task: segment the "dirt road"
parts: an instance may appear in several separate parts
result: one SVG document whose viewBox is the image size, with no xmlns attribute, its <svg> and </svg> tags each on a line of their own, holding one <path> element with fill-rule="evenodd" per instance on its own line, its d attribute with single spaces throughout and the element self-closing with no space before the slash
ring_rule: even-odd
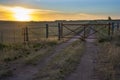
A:
<svg viewBox="0 0 120 80">
<path fill-rule="evenodd" d="M 82 57 L 79 64 L 77 68 L 72 74 L 68 76 L 65 80 L 99 80 L 97 77 L 95 70 L 96 63 L 93 62 L 96 61 L 97 56 L 99 48 L 98 50 L 98 48 L 96 44 L 95 43 L 96 40 L 94 39 L 95 37 L 95 35 L 92 35 L 90 36 L 86 39 L 86 44 L 85 42 L 86 46 L 86 49 L 83 56 Z M 91 29 L 90 33 L 94 32 L 92 30 Z"/>
<path fill-rule="evenodd" d="M 52 53 L 51 51 L 52 54 L 48 56 L 41 61 L 35 66 L 27 65 L 29 66 L 19 66 L 15 68 L 17 69 L 13 71 L 13 76 L 3 79 L 0 79 L 1 80 L 32 80 L 33 77 L 34 79 L 35 74 L 39 72 L 37 71 L 40 71 L 41 68 L 41 71 L 43 67 L 44 68 L 49 62 L 52 58 L 58 54 L 59 54 L 59 52 L 63 50 L 63 49 L 71 44 L 80 38 L 80 34 L 76 36 L 75 36 L 66 42 L 63 43 L 57 46 L 56 47 L 53 51 L 52 49 Z"/>
<path fill-rule="evenodd" d="M 94 35 L 91 36 L 90 35 L 88 39 L 87 38 L 85 43 L 86 45 L 86 49 L 84 54 L 80 61 L 80 63 L 77 68 L 76 71 L 74 71 L 71 75 L 66 78 L 66 80 L 98 80 L 96 75 L 95 74 L 94 68 L 96 64 L 94 62 L 96 59 L 98 51 L 98 47 L 96 46 L 94 42 L 95 42 L 95 39 L 89 39 L 89 38 L 93 38 L 96 36 Z M 66 42 L 59 45 L 53 50 L 51 55 L 48 56 L 41 61 L 35 66 L 26 66 L 18 67 L 17 69 L 17 66 L 15 71 L 13 71 L 13 76 L 10 77 L 5 79 L 0 79 L 3 80 L 32 80 L 33 77 L 35 77 L 35 74 L 38 73 L 39 70 L 43 68 L 48 64 L 50 60 L 66 47 L 73 43 L 75 41 L 79 39 L 79 36 L 74 36 L 74 37 Z M 92 33 L 92 30 L 89 32 Z"/>
</svg>

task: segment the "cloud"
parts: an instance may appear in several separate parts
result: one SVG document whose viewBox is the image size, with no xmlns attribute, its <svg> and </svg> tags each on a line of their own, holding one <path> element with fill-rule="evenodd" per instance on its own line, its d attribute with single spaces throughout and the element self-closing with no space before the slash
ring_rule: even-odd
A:
<svg viewBox="0 0 120 80">
<path fill-rule="evenodd" d="M 0 19 L 3 20 L 11 20 L 12 18 L 12 14 L 13 14 L 10 10 L 9 11 L 10 7 L 0 5 Z"/>
<path fill-rule="evenodd" d="M 107 17 L 104 15 L 96 15 L 92 14 L 80 13 L 67 13 L 55 11 L 48 11 L 50 10 L 46 11 L 43 10 L 41 13 L 41 11 L 33 12 L 35 13 L 31 15 L 33 16 L 35 20 L 43 20 L 47 21 L 45 20 L 49 21 L 53 20 L 51 21 L 56 20 L 89 20 L 100 19 L 104 19 Z"/>
<path fill-rule="evenodd" d="M 30 10 L 33 12 L 30 13 L 31 19 L 31 20 L 36 21 L 47 21 L 62 20 L 87 20 L 102 19 L 107 19 L 107 16 L 105 15 L 96 14 L 82 13 L 70 13 L 58 11 L 51 10 L 39 9 L 33 9 L 25 8 Z M 12 8 L 14 7 L 4 6 L 0 5 L 0 19 L 5 20 L 15 20 L 13 14 L 15 14 L 11 11 L 11 7 Z M 119 17 L 116 16 L 111 16 L 117 18 Z M 108 16 L 110 16 L 109 14 Z"/>
</svg>

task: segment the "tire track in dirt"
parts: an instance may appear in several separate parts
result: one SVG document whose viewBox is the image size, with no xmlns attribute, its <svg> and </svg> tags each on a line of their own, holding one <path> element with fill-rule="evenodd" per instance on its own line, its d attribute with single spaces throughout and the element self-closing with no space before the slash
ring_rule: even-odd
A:
<svg viewBox="0 0 120 80">
<path fill-rule="evenodd" d="M 95 45 L 95 41 L 94 37 L 95 39 L 95 34 L 92 35 L 87 38 L 85 43 L 86 47 L 85 51 L 82 57 L 78 66 L 76 70 L 67 77 L 66 78 L 65 80 L 99 80 L 97 77 L 95 70 L 96 63 L 93 62 L 96 60 L 99 49 L 97 45 Z M 92 31 L 91 29 L 90 34 L 94 32 Z"/>
</svg>

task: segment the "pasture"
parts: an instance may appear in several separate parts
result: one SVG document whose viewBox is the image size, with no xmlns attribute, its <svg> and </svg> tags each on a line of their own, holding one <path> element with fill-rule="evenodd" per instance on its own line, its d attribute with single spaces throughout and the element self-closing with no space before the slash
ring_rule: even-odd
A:
<svg viewBox="0 0 120 80">
<path fill-rule="evenodd" d="M 92 21 L 86 20 L 88 21 L 66 21 L 44 22 L 7 22 L 1 21 L 0 24 L 0 80 L 31 80 L 65 80 L 74 79 L 74 72 L 76 72 L 76 76 L 77 76 L 79 80 L 81 79 L 81 75 L 84 74 L 83 78 L 85 78 L 90 75 L 95 75 L 91 77 L 94 78 L 98 78 L 102 80 L 107 80 L 105 79 L 114 80 L 119 80 L 119 72 L 120 68 L 119 67 L 120 57 L 119 53 L 120 51 L 119 46 L 120 48 L 120 33 L 119 35 L 120 30 L 120 26 L 119 21 L 114 21 L 116 20 L 110 21 L 98 20 Z M 84 72 L 88 69 L 88 73 Z M 58 23 L 62 23 L 63 24 L 58 24 Z M 110 25 L 108 24 L 111 23 Z"/>
</svg>

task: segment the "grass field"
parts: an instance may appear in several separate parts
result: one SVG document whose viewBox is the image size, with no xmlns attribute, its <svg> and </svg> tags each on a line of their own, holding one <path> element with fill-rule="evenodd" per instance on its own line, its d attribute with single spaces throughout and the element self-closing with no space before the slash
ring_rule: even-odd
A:
<svg viewBox="0 0 120 80">
<path fill-rule="evenodd" d="M 21 65 L 34 65 L 38 62 L 36 61 L 39 61 L 47 56 L 51 54 L 52 53 L 49 53 L 58 43 L 54 41 L 54 42 L 49 41 L 51 42 L 46 42 L 31 44 L 25 46 L 21 44 L 7 45 L 0 44 L 0 79 L 5 77 L 10 76 L 12 75 L 12 71 L 14 71 L 14 66 Z"/>
<path fill-rule="evenodd" d="M 97 66 L 99 78 L 103 80 L 120 80 L 120 76 L 119 78 L 120 74 L 119 72 L 120 70 L 120 53 L 119 55 L 120 51 L 120 44 L 119 40 L 120 42 L 120 37 L 119 30 L 115 29 L 114 34 L 111 36 L 106 37 L 108 36 L 106 36 L 100 37 L 98 41 L 99 42 L 100 50 L 101 50 L 99 54 L 98 63 L 97 62 L 98 66 Z M 103 33 L 106 33 L 105 29 Z"/>
<path fill-rule="evenodd" d="M 58 22 L 9 22 L 0 22 L 0 71 L 0 79 L 1 79 L 14 75 L 13 72 L 15 72 L 17 68 L 21 68 L 26 66 L 30 66 L 35 67 L 41 62 L 45 59 L 52 55 L 55 48 L 61 44 L 65 42 L 61 41 L 58 41 Z M 114 32 L 114 34 L 110 36 L 108 34 L 108 27 L 102 26 L 93 26 L 96 30 L 100 31 L 96 33 L 96 37 L 98 42 L 94 43 L 97 44 L 100 48 L 100 50 L 96 69 L 100 79 L 103 80 L 119 80 L 120 72 L 119 73 L 120 67 L 120 42 L 120 38 L 119 29 L 118 31 L 116 27 Z M 62 80 L 71 73 L 75 70 L 83 54 L 85 48 L 84 43 L 83 41 L 79 40 L 74 42 L 70 45 L 62 49 L 59 53 L 60 54 L 55 55 L 42 70 L 40 68 L 38 71 L 35 75 L 33 79 L 34 80 Z M 70 29 L 71 30 L 78 32 L 83 28 L 79 28 L 80 26 L 67 26 L 70 30 L 68 30 L 67 28 L 63 27 L 63 36 L 65 37 L 71 37 L 75 35 L 73 31 L 73 33 L 71 33 Z M 97 23 L 107 23 L 109 22 L 99 21 L 80 21 L 73 22 L 75 21 L 71 21 L 67 22 L 63 22 L 61 23 L 76 24 L 83 24 L 92 23 L 90 24 Z M 29 37 L 30 41 L 29 43 L 23 44 L 23 38 L 24 38 L 22 30 L 24 27 L 28 27 L 29 31 Z M 49 37 L 47 40 L 46 37 L 46 24 L 49 24 Z M 89 28 L 89 26 L 87 30 L 88 30 L 87 34 L 89 34 Z M 80 29 L 76 30 L 78 28 Z M 101 30 L 98 29 L 102 28 L 101 29 Z M 65 35 L 68 34 L 70 35 Z"/>
</svg>

